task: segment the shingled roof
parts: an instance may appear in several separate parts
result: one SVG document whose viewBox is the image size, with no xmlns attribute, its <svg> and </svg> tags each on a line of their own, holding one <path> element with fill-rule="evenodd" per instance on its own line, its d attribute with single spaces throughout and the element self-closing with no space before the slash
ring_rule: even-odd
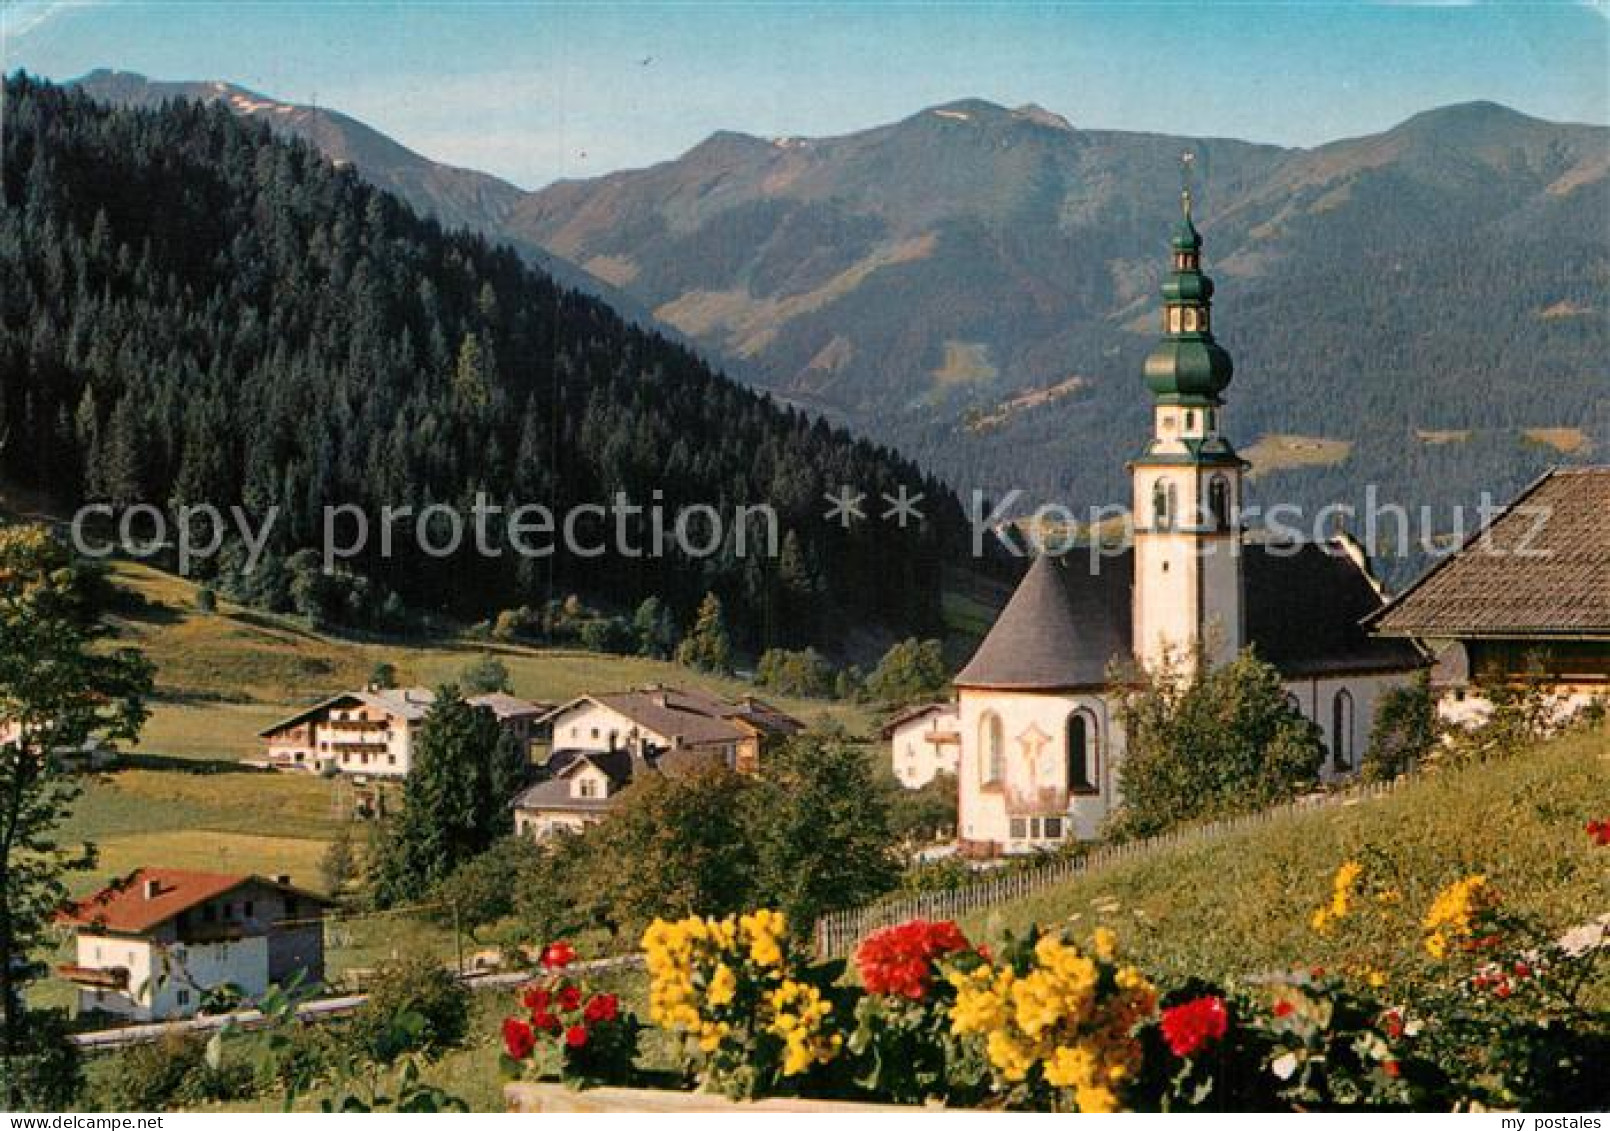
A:
<svg viewBox="0 0 1610 1131">
<path fill-rule="evenodd" d="M 1610 465 L 1553 470 L 1534 483 L 1510 507 L 1371 618 L 1370 627 L 1380 635 L 1431 638 L 1494 637 L 1504 638 L 1610 636 Z"/>
<path fill-rule="evenodd" d="M 1001 690 L 1054 690 L 1105 686 L 1112 663 L 1132 663 L 1133 552 L 1127 549 L 1093 557 L 1086 551 L 1037 558 L 969 664 L 954 679 L 958 687 Z M 1414 669 L 1425 664 L 1420 652 L 1405 641 L 1372 638 L 1359 623 L 1383 602 L 1365 567 L 1339 542 L 1320 543 L 1248 543 L 1243 550 L 1247 640 L 1259 655 L 1289 678 Z"/>
<path fill-rule="evenodd" d="M 57 920 L 86 927 L 132 934 L 144 933 L 189 909 L 250 883 L 258 883 L 309 901 L 328 903 L 323 897 L 280 881 L 249 874 L 221 874 L 145 866 L 91 895 L 69 904 L 58 913 Z"/>
</svg>

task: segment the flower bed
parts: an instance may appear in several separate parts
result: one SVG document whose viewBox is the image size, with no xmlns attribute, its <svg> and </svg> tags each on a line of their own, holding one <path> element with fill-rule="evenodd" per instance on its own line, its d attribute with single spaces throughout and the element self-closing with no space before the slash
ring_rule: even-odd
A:
<svg viewBox="0 0 1610 1131">
<path fill-rule="evenodd" d="M 1498 1107 L 1588 1109 L 1605 1099 L 1598 1068 L 1610 1054 L 1610 1016 L 1581 1004 L 1579 991 L 1606 950 L 1564 948 L 1505 911 L 1502 894 L 1481 874 L 1453 878 L 1419 913 L 1406 908 L 1397 879 L 1368 854 L 1340 865 L 1310 923 L 1317 947 L 1347 956 L 1340 969 L 1311 968 L 1258 977 L 1160 985 L 1122 955 L 1119 938 L 1105 927 L 1084 936 L 1035 930 L 992 951 L 969 942 L 954 923 L 916 920 L 869 935 L 857 952 L 853 980 L 845 962 L 808 962 L 781 914 L 763 910 L 740 916 L 655 922 L 644 935 L 651 1022 L 673 1037 L 681 1058 L 667 1090 L 619 1089 L 565 1094 L 548 1085 L 511 1085 L 508 1102 L 522 1110 L 715 1110 L 742 1101 L 805 1110 L 811 1105 L 934 1105 L 1046 1111 L 1181 1110 L 1453 1110 Z M 634 1062 L 639 1023 L 616 1002 L 564 977 L 561 961 L 521 996 L 526 1013 L 504 1023 L 510 1068 L 526 1077 L 578 1086 L 642 1083 Z"/>
</svg>

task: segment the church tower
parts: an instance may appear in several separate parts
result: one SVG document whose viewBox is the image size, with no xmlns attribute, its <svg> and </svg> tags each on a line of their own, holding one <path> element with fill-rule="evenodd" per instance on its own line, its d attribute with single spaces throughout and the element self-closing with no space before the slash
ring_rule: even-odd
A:
<svg viewBox="0 0 1610 1131">
<path fill-rule="evenodd" d="M 1163 337 L 1144 362 L 1144 376 L 1154 400 L 1152 437 L 1139 458 L 1131 462 L 1134 526 L 1133 651 L 1142 664 L 1152 669 L 1169 660 L 1187 664 L 1198 652 L 1212 665 L 1232 659 L 1245 640 L 1240 512 L 1245 464 L 1223 434 L 1222 397 L 1232 378 L 1233 360 L 1213 338 L 1211 316 L 1212 281 L 1201 272 L 1202 240 L 1192 221 L 1190 191 L 1182 192 L 1183 215 L 1171 239 L 1171 272 L 1163 286 Z"/>
</svg>

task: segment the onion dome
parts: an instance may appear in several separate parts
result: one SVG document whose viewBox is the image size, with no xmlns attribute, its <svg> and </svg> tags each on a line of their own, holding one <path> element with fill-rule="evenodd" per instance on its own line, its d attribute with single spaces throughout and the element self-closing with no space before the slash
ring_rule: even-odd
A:
<svg viewBox="0 0 1610 1131">
<path fill-rule="evenodd" d="M 1164 337 L 1146 358 L 1143 374 L 1154 396 L 1162 403 L 1218 405 L 1233 375 L 1233 363 L 1228 353 L 1215 342 L 1211 330 L 1211 301 L 1214 290 L 1212 280 L 1200 272 L 1201 237 L 1192 220 L 1190 193 L 1182 193 L 1183 215 L 1172 236 L 1172 271 L 1162 287 L 1164 302 Z"/>
</svg>

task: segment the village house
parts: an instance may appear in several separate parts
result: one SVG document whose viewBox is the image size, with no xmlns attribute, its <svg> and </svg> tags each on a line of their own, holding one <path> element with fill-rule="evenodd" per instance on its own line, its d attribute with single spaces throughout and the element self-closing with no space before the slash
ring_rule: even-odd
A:
<svg viewBox="0 0 1610 1131">
<path fill-rule="evenodd" d="M 881 728 L 881 738 L 890 743 L 893 773 L 905 789 L 921 789 L 941 774 L 956 775 L 960 754 L 959 707 L 953 702 L 923 704 L 906 709 L 891 717 Z"/>
<path fill-rule="evenodd" d="M 957 676 L 959 848 L 976 856 L 1049 850 L 1067 839 L 1094 840 L 1116 805 L 1125 738 L 1118 720 L 1125 672 L 1169 672 L 1196 662 L 1222 664 L 1248 646 L 1279 670 L 1292 704 L 1319 727 L 1328 750 L 1323 777 L 1344 778 L 1357 772 L 1379 696 L 1425 668 L 1425 655 L 1410 641 L 1370 637 L 1360 622 L 1381 607 L 1384 597 L 1357 546 L 1346 537 L 1318 543 L 1256 540 L 1243 529 L 1241 512 L 1246 464 L 1227 437 L 1224 397 L 1234 366 L 1211 330 L 1212 281 L 1201 272 L 1201 237 L 1192 223 L 1189 196 L 1172 240 L 1170 271 L 1163 287 L 1163 338 L 1145 361 L 1144 377 L 1152 395 L 1152 435 L 1130 466 L 1134 531 L 1130 545 L 1037 556 L 976 653 Z"/>
<path fill-rule="evenodd" d="M 405 777 L 409 770 L 416 732 L 435 701 L 435 692 L 424 688 L 383 689 L 371 687 L 361 691 L 342 693 L 308 708 L 260 732 L 266 748 L 262 764 L 272 768 L 319 772 L 334 771 L 359 777 Z M 499 692 L 469 697 L 468 703 L 491 710 L 505 728 L 516 734 L 528 749 L 540 734 L 539 722 L 551 707 Z"/>
<path fill-rule="evenodd" d="M 250 999 L 300 973 L 304 985 L 317 985 L 324 980 L 323 897 L 292 886 L 288 877 L 219 874 L 144 867 L 63 910 L 57 919 L 76 928 L 75 960 L 57 967 L 58 975 L 78 986 L 78 1011 L 108 1013 L 134 1022 L 178 1018 L 194 1015 L 212 991 L 228 988 Z"/>
<path fill-rule="evenodd" d="M 714 762 L 745 773 L 757 772 L 766 751 L 775 743 L 803 730 L 803 724 L 770 704 L 750 696 L 733 702 L 702 692 L 650 686 L 629 692 L 582 696 L 554 710 L 541 721 L 551 733 L 552 751 L 543 769 L 545 778 L 522 792 L 513 802 L 516 832 L 541 838 L 559 830 L 577 831 L 606 817 L 622 791 L 642 773 L 674 773 Z"/>
<path fill-rule="evenodd" d="M 1377 636 L 1424 640 L 1437 657 L 1431 677 L 1443 719 L 1458 724 L 1478 723 L 1491 709 L 1487 688 L 1525 683 L 1540 688 L 1561 720 L 1597 702 L 1610 702 L 1610 466 L 1555 469 L 1539 479 L 1505 510 L 1368 620 Z"/>
</svg>

